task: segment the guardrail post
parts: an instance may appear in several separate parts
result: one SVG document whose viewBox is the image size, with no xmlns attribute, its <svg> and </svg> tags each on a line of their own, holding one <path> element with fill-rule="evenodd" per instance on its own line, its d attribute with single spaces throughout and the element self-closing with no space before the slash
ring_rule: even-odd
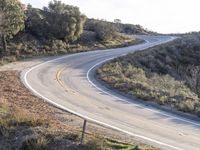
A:
<svg viewBox="0 0 200 150">
<path fill-rule="evenodd" d="M 80 144 L 83 144 L 84 138 L 86 127 L 87 120 L 84 120 L 82 132 Z"/>
</svg>

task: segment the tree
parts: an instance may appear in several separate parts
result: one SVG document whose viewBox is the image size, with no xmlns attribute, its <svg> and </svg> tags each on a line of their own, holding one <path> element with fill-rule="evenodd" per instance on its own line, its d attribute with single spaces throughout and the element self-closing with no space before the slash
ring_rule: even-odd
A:
<svg viewBox="0 0 200 150">
<path fill-rule="evenodd" d="M 28 9 L 27 14 L 28 18 L 26 22 L 27 30 L 36 35 L 37 36 L 44 37 L 48 39 L 57 39 L 62 40 L 68 43 L 77 40 L 80 36 L 83 31 L 83 27 L 86 19 L 85 15 L 81 14 L 78 7 L 67 5 L 59 1 L 53 0 L 55 1 L 50 2 L 49 5 L 42 10 L 36 9 L 29 6 Z"/>
<path fill-rule="evenodd" d="M 52 37 L 63 40 L 67 42 L 71 42 L 77 40 L 80 36 L 83 31 L 83 26 L 86 20 L 86 19 L 85 15 L 82 15 L 78 7 L 67 5 L 59 1 L 54 0 L 53 2 L 50 2 L 48 8 L 44 8 L 44 12 L 45 11 L 47 15 L 46 17 L 48 24 L 49 33 Z"/>
<path fill-rule="evenodd" d="M 96 24 L 95 27 L 95 31 L 98 39 L 102 41 L 108 41 L 112 39 L 116 36 L 117 29 L 116 28 L 113 24 L 106 22 L 100 22 Z"/>
<path fill-rule="evenodd" d="M 86 30 L 90 31 L 95 32 L 96 36 L 96 38 L 100 41 L 107 41 L 111 40 L 116 37 L 116 33 L 118 32 L 118 28 L 115 23 L 105 21 L 101 20 L 91 19 L 87 19 L 85 26 L 85 30 Z"/>
<path fill-rule="evenodd" d="M 123 22 L 119 19 L 114 19 L 114 23 L 121 24 Z"/>
<path fill-rule="evenodd" d="M 27 32 L 37 37 L 38 38 L 48 38 L 48 31 L 46 23 L 47 25 L 47 23 L 44 13 L 45 12 L 40 9 L 34 8 L 33 9 L 31 5 L 28 5 L 27 7 L 26 14 L 27 18 L 25 22 L 25 27 L 26 32 Z"/>
<path fill-rule="evenodd" d="M 15 35 L 21 30 L 24 28 L 24 24 L 25 16 L 23 6 L 18 0 L 0 0 L 0 34 L 2 39 L 3 49 L 3 53 L 10 52 L 8 51 L 7 50 L 7 38 L 11 38 Z"/>
</svg>

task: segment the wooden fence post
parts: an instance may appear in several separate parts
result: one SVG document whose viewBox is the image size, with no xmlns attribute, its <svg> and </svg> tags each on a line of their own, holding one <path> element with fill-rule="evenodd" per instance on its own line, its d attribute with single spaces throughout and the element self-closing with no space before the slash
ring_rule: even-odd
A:
<svg viewBox="0 0 200 150">
<path fill-rule="evenodd" d="M 86 128 L 86 124 L 87 122 L 88 121 L 84 120 L 82 132 L 80 144 L 83 144 L 85 132 Z"/>
</svg>

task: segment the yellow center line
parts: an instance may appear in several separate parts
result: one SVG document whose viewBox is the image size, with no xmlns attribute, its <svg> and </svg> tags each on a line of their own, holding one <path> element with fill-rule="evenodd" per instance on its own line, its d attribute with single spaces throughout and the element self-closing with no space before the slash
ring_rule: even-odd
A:
<svg viewBox="0 0 200 150">
<path fill-rule="evenodd" d="M 64 83 L 61 79 L 61 75 L 65 68 L 66 70 L 66 67 L 65 67 L 64 67 L 60 69 L 56 72 L 56 79 L 59 84 L 65 91 L 65 92 L 70 93 L 72 93 L 75 97 L 76 98 L 84 100 L 84 99 L 88 99 L 89 98 L 83 95 L 81 95 L 77 92 L 76 92 L 71 88 Z M 104 107 L 100 108 L 108 111 L 111 109 L 106 106 Z"/>
<path fill-rule="evenodd" d="M 64 67 L 60 69 L 56 72 L 56 79 L 59 84 L 65 91 L 69 93 L 70 92 L 76 97 L 74 98 L 83 99 L 81 100 L 88 99 L 88 97 L 86 97 L 82 95 L 81 95 L 78 93 L 77 93 L 72 89 L 65 84 L 61 79 L 61 75 L 64 70 L 66 67 Z M 98 109 L 103 109 L 105 111 L 110 111 L 111 109 L 109 107 L 106 106 L 104 107 L 99 108 L 98 106 Z"/>
<path fill-rule="evenodd" d="M 56 74 L 56 79 L 57 81 L 60 85 L 66 92 L 70 92 L 75 93 L 72 89 L 70 89 L 67 85 L 62 82 L 61 77 L 60 77 L 62 72 L 63 72 L 66 67 L 62 67 L 64 68 L 59 69 Z"/>
</svg>

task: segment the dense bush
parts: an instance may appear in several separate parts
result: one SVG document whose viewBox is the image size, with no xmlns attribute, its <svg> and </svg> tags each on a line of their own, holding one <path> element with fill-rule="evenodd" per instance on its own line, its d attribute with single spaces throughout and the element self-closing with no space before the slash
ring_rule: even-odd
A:
<svg viewBox="0 0 200 150">
<path fill-rule="evenodd" d="M 108 22 L 100 20 L 87 20 L 87 22 L 85 28 L 86 30 L 95 32 L 96 34 L 96 38 L 101 41 L 108 41 L 114 39 L 115 35 L 116 37 L 116 32 L 118 31 L 116 27 L 115 27 L 113 23 Z"/>
<path fill-rule="evenodd" d="M 100 24 L 96 24 L 95 30 L 97 38 L 98 39 L 102 41 L 107 41 L 111 40 L 116 37 L 116 33 L 117 31 L 113 25 L 109 23 L 98 23 Z"/>
</svg>

